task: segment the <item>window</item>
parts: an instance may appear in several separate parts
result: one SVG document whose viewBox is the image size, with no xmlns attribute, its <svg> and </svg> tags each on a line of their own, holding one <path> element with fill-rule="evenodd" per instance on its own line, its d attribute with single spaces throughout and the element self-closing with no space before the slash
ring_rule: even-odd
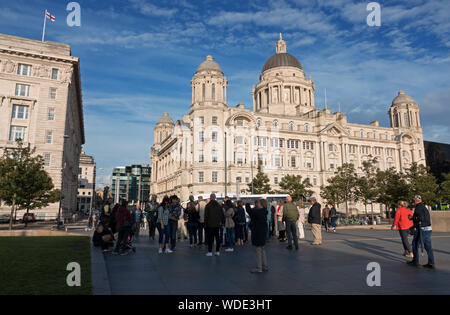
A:
<svg viewBox="0 0 450 315">
<path fill-rule="evenodd" d="M 199 116 L 199 121 L 200 125 L 204 125 L 204 118 L 202 115 L 200 118 Z"/>
<path fill-rule="evenodd" d="M 56 99 L 56 88 L 50 88 L 50 99 Z"/>
<path fill-rule="evenodd" d="M 314 177 L 313 180 L 313 185 L 316 186 L 317 186 L 317 177 Z"/>
<path fill-rule="evenodd" d="M 204 152 L 205 151 L 201 150 L 199 152 L 199 162 L 204 162 Z"/>
<path fill-rule="evenodd" d="M 274 166 L 276 167 L 280 167 L 281 165 L 281 160 L 280 155 L 275 155 L 274 158 Z"/>
<path fill-rule="evenodd" d="M 304 141 L 303 144 L 303 149 L 306 150 L 314 150 L 314 142 L 306 141 Z"/>
<path fill-rule="evenodd" d="M 44 156 L 44 165 L 48 167 L 49 165 L 50 167 L 50 163 L 51 159 L 50 161 L 51 157 L 50 154 L 46 153 Z"/>
<path fill-rule="evenodd" d="M 294 131 L 294 123 L 293 122 L 289 122 L 289 131 Z"/>
<path fill-rule="evenodd" d="M 419 158 L 422 158 L 422 152 L 423 151 L 419 150 Z"/>
<path fill-rule="evenodd" d="M 296 160 L 295 156 L 291 156 L 291 167 L 296 167 Z"/>
<path fill-rule="evenodd" d="M 51 75 L 52 80 L 57 80 L 58 78 L 58 69 L 54 68 L 52 70 L 52 77 Z"/>
<path fill-rule="evenodd" d="M 19 139 L 24 140 L 26 140 L 26 131 L 27 127 L 13 126 L 11 126 L 10 129 L 10 134 L 9 141 L 14 141 Z"/>
<path fill-rule="evenodd" d="M 243 144 L 244 142 L 243 137 L 242 136 L 238 136 L 237 138 L 236 136 L 236 143 L 239 144 Z"/>
<path fill-rule="evenodd" d="M 52 142 L 52 131 L 48 130 L 46 132 L 46 140 L 45 140 L 47 144 L 51 144 Z"/>
<path fill-rule="evenodd" d="M 54 108 L 49 108 L 48 111 L 48 120 L 53 121 L 54 119 L 54 115 L 55 111 Z"/>
<path fill-rule="evenodd" d="M 20 84 L 16 84 L 16 88 L 15 93 L 16 96 L 24 96 L 28 97 L 30 93 L 30 86 L 28 85 Z"/>
<path fill-rule="evenodd" d="M 236 155 L 236 159 L 238 164 L 242 164 L 244 160 L 244 153 L 242 152 L 237 152 Z"/>
<path fill-rule="evenodd" d="M 360 130 L 360 136 L 361 138 L 364 137 L 364 131 L 362 130 Z"/>
<path fill-rule="evenodd" d="M 199 133 L 199 142 L 204 142 L 204 133 L 205 132 L 201 131 Z"/>
<path fill-rule="evenodd" d="M 205 101 L 205 92 L 206 94 L 205 88 L 205 84 L 202 84 L 202 101 Z"/>
<path fill-rule="evenodd" d="M 13 119 L 28 119 L 29 106 L 17 105 L 13 105 L 12 116 Z"/>
<path fill-rule="evenodd" d="M 241 126 L 242 128 L 243 124 L 243 120 L 241 119 L 237 119 L 236 121 L 236 125 L 239 126 Z"/>
<path fill-rule="evenodd" d="M 310 131 L 310 127 L 309 124 L 305 124 L 304 127 L 305 132 L 309 132 Z"/>
<path fill-rule="evenodd" d="M 218 172 L 214 171 L 212 173 L 212 181 L 213 183 L 217 183 L 218 181 Z"/>
<path fill-rule="evenodd" d="M 214 131 L 212 133 L 212 140 L 213 142 L 217 142 L 217 133 L 218 132 Z"/>
<path fill-rule="evenodd" d="M 376 139 L 376 131 L 374 131 L 373 134 L 373 138 Z"/>
<path fill-rule="evenodd" d="M 212 84 L 212 100 L 215 100 L 215 84 Z"/>
<path fill-rule="evenodd" d="M 278 121 L 276 120 L 274 121 L 273 122 L 273 128 L 276 128 L 274 129 L 278 128 Z"/>
<path fill-rule="evenodd" d="M 331 144 L 329 144 L 329 152 L 333 152 L 334 150 L 334 146 Z"/>
<path fill-rule="evenodd" d="M 218 161 L 217 154 L 217 150 L 213 150 L 212 153 L 212 162 L 216 163 Z"/>
<path fill-rule="evenodd" d="M 213 125 L 217 125 L 218 120 L 217 116 L 213 116 L 212 119 L 212 123 Z"/>
<path fill-rule="evenodd" d="M 32 65 L 21 64 L 19 63 L 17 70 L 17 74 L 20 75 L 27 76 L 31 76 Z"/>
<path fill-rule="evenodd" d="M 333 158 L 332 156 L 329 160 L 330 165 L 330 169 L 334 169 L 336 164 L 334 156 Z"/>
<path fill-rule="evenodd" d="M 262 123 L 262 121 L 259 117 L 256 122 L 257 126 L 257 127 L 261 127 Z"/>
<path fill-rule="evenodd" d="M 278 182 L 278 177 L 274 177 L 274 184 L 276 184 L 277 186 Z"/>
<path fill-rule="evenodd" d="M 204 181 L 204 172 L 200 171 L 198 174 L 199 177 L 198 178 L 199 183 L 203 183 Z"/>
<path fill-rule="evenodd" d="M 310 157 L 306 157 L 305 160 L 305 164 L 306 168 L 311 169 L 313 168 L 313 158 Z"/>
</svg>

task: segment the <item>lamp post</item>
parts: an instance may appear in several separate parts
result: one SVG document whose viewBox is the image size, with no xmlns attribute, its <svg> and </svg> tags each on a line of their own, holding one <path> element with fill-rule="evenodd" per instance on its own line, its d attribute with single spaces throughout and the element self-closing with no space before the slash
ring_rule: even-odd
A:
<svg viewBox="0 0 450 315">
<path fill-rule="evenodd" d="M 61 220 L 61 215 L 63 191 L 63 183 L 65 164 L 64 154 L 65 152 L 65 147 L 66 141 L 69 137 L 68 135 L 64 135 L 63 146 L 62 158 L 61 173 L 61 183 L 60 194 L 59 205 L 57 221 L 57 228 L 60 229 L 62 228 L 64 224 Z"/>
</svg>

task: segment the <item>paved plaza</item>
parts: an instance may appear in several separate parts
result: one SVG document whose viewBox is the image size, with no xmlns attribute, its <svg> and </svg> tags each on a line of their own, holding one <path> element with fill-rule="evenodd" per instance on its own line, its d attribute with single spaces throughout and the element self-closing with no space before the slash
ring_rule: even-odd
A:
<svg viewBox="0 0 450 315">
<path fill-rule="evenodd" d="M 420 267 L 412 267 L 405 264 L 407 259 L 402 256 L 403 248 L 397 231 L 383 230 L 364 230 L 342 229 L 335 233 L 323 233 L 324 243 L 320 246 L 311 246 L 312 234 L 308 228 L 305 232 L 306 240 L 301 240 L 299 251 L 287 251 L 285 243 L 280 243 L 275 238 L 269 242 L 266 249 L 270 271 L 263 274 L 253 274 L 248 271 L 255 266 L 255 255 L 253 246 L 236 247 L 234 252 L 228 253 L 222 250 L 220 256 L 205 257 L 205 248 L 190 248 L 187 241 L 177 243 L 176 251 L 171 254 L 157 254 L 158 243 L 149 239 L 145 230 L 136 242 L 137 252 L 126 256 L 104 254 L 105 264 L 97 264 L 92 273 L 105 274 L 111 294 L 176 294 L 187 295 L 210 294 L 219 295 L 284 294 L 450 294 L 450 233 L 434 233 L 432 239 L 437 267 L 434 271 Z M 381 267 L 381 287 L 367 287 L 366 280 L 369 273 L 366 269 L 369 262 L 378 262 Z M 426 252 L 420 261 L 422 265 L 426 263 Z M 94 294 L 99 292 L 94 281 Z M 106 266 L 106 274 L 100 268 Z"/>
</svg>

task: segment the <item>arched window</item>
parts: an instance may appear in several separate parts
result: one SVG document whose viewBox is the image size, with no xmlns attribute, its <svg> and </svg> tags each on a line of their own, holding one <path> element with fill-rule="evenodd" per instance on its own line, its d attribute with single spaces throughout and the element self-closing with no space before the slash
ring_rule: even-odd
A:
<svg viewBox="0 0 450 315">
<path fill-rule="evenodd" d="M 305 124 L 304 127 L 305 132 L 310 132 L 310 128 L 309 124 Z"/>
<path fill-rule="evenodd" d="M 278 125 L 278 121 L 276 120 L 274 120 L 273 123 L 273 128 L 277 129 L 279 124 Z"/>
<path fill-rule="evenodd" d="M 289 131 L 294 131 L 294 123 L 293 122 L 289 122 Z"/>
<path fill-rule="evenodd" d="M 205 89 L 205 85 L 203 82 L 202 87 L 202 101 L 205 101 L 206 92 Z"/>
<path fill-rule="evenodd" d="M 360 137 L 363 138 L 364 136 L 364 132 L 361 128 L 360 133 Z"/>
<path fill-rule="evenodd" d="M 215 100 L 215 85 L 213 82 L 212 87 L 212 100 Z"/>
<path fill-rule="evenodd" d="M 262 121 L 259 117 L 256 122 L 257 126 L 257 127 L 261 127 L 262 123 Z"/>
</svg>

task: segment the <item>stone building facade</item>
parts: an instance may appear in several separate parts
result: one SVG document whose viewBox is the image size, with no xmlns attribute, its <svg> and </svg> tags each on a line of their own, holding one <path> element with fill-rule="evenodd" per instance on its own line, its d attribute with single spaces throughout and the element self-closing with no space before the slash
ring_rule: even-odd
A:
<svg viewBox="0 0 450 315">
<path fill-rule="evenodd" d="M 230 194 L 242 194 L 255 174 L 258 161 L 262 162 L 264 172 L 269 176 L 271 186 L 277 190 L 280 179 L 287 174 L 294 174 L 309 178 L 316 196 L 320 196 L 320 186 L 327 183 L 327 179 L 333 176 L 338 166 L 346 162 L 353 163 L 357 169 L 362 166 L 362 162 L 371 155 L 378 158 L 378 168 L 384 169 L 393 167 L 402 171 L 414 162 L 425 165 L 425 158 L 418 105 L 403 91 L 398 92 L 389 109 L 391 127 L 381 127 L 378 121 L 372 121 L 369 125 L 350 123 L 342 112 L 333 113 L 328 109 L 315 109 L 314 93 L 315 87 L 311 77 L 307 78 L 298 59 L 287 52 L 286 45 L 281 36 L 276 45 L 276 53 L 267 60 L 262 69 L 259 81 L 252 89 L 253 110 L 246 109 L 242 103 L 230 108 L 227 103 L 227 80 L 220 66 L 209 56 L 200 64 L 191 82 L 192 90 L 192 99 L 189 113 L 175 122 L 165 112 L 154 128 L 154 143 L 150 151 L 152 163 L 152 192 L 160 198 L 164 195 L 177 194 L 184 200 L 191 194 L 225 193 Z"/>
<path fill-rule="evenodd" d="M 15 139 L 19 138 L 23 139 L 24 143 L 36 148 L 36 153 L 42 155 L 45 160 L 45 168 L 52 178 L 55 188 L 61 188 L 64 196 L 62 203 L 62 214 L 66 217 L 70 216 L 77 208 L 78 169 L 81 147 L 85 142 L 80 74 L 80 63 L 79 58 L 72 56 L 70 46 L 62 43 L 44 42 L 18 37 L 0 34 L 0 153 L 15 146 Z M 58 212 L 59 202 L 42 209 L 33 211 L 40 219 L 55 219 Z M 0 209 L 6 212 L 10 210 L 3 204 Z"/>
<path fill-rule="evenodd" d="M 78 172 L 78 186 L 77 207 L 78 211 L 82 212 L 87 213 L 94 207 L 95 197 L 96 171 L 96 165 L 93 157 L 85 154 L 85 152 L 81 152 L 79 165 Z"/>
</svg>

